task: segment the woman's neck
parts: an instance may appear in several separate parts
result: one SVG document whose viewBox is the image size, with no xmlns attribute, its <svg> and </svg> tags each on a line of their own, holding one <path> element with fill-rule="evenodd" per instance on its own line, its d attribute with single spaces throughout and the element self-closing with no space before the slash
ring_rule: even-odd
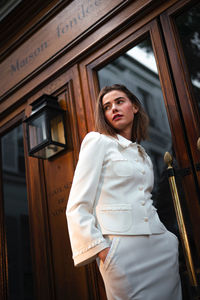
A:
<svg viewBox="0 0 200 300">
<path fill-rule="evenodd" d="M 129 130 L 123 130 L 125 131 L 121 131 L 117 134 L 119 134 L 125 138 L 131 141 L 132 141 L 132 129 L 131 131 Z"/>
</svg>

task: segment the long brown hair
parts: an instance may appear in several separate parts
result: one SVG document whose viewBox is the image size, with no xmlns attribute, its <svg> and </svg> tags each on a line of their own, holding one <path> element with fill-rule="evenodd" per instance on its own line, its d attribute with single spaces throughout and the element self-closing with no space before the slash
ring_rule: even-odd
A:
<svg viewBox="0 0 200 300">
<path fill-rule="evenodd" d="M 133 142 L 137 141 L 138 143 L 142 140 L 145 140 L 147 136 L 147 130 L 149 122 L 149 119 L 137 97 L 123 85 L 119 84 L 115 84 L 111 86 L 106 86 L 101 90 L 97 99 L 97 102 L 95 118 L 95 127 L 96 131 L 97 131 L 104 134 L 116 137 L 117 132 L 116 131 L 107 121 L 105 117 L 102 101 L 103 97 L 108 93 L 114 90 L 122 91 L 129 99 L 133 104 L 135 104 L 139 111 L 135 114 L 134 119 L 132 131 L 132 140 Z"/>
</svg>

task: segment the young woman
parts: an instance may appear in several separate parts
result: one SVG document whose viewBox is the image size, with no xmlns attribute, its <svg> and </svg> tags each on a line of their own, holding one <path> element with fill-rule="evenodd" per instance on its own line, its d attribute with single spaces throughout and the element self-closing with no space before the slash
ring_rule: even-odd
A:
<svg viewBox="0 0 200 300">
<path fill-rule="evenodd" d="M 145 151 L 138 143 L 146 137 L 148 119 L 139 101 L 125 86 L 119 85 L 102 88 L 97 103 L 96 126 L 97 132 L 91 132 L 84 138 L 81 148 L 67 207 L 67 217 L 74 262 L 75 266 L 80 266 L 96 260 L 104 281 L 108 300 L 181 300 L 181 289 L 178 266 L 178 241 L 175 235 L 168 231 L 161 222 L 155 208 L 152 204 L 151 193 L 153 186 L 153 169 L 151 161 Z"/>
</svg>

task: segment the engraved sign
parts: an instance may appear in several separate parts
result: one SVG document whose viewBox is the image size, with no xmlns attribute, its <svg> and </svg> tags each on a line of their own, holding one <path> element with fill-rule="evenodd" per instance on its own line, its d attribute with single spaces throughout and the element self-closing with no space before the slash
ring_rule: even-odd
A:
<svg viewBox="0 0 200 300">
<path fill-rule="evenodd" d="M 61 12 L 49 22 L 36 32 L 30 39 L 25 42 L 14 52 L 0 64 L 0 72 L 1 76 L 0 85 L 0 96 L 10 89 L 49 59 L 69 44 L 91 26 L 97 22 L 111 10 L 120 4 L 123 0 L 114 0 L 110 1 L 104 0 L 74 0 Z"/>
<path fill-rule="evenodd" d="M 56 217 L 60 216 L 61 214 L 65 214 L 66 208 L 66 204 L 67 198 L 72 182 L 67 182 L 69 183 L 64 183 L 63 185 L 59 186 L 54 189 L 48 194 L 48 198 L 50 199 L 51 197 L 52 202 L 50 206 L 51 206 L 51 216 Z"/>
</svg>

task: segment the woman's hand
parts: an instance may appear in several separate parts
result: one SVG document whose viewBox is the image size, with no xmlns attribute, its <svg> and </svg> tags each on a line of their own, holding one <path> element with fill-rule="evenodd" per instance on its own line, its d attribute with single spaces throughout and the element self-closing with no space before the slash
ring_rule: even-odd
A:
<svg viewBox="0 0 200 300">
<path fill-rule="evenodd" d="M 104 249 L 98 253 L 98 256 L 100 259 L 101 260 L 104 262 L 106 258 L 109 251 L 110 247 Z"/>
</svg>

